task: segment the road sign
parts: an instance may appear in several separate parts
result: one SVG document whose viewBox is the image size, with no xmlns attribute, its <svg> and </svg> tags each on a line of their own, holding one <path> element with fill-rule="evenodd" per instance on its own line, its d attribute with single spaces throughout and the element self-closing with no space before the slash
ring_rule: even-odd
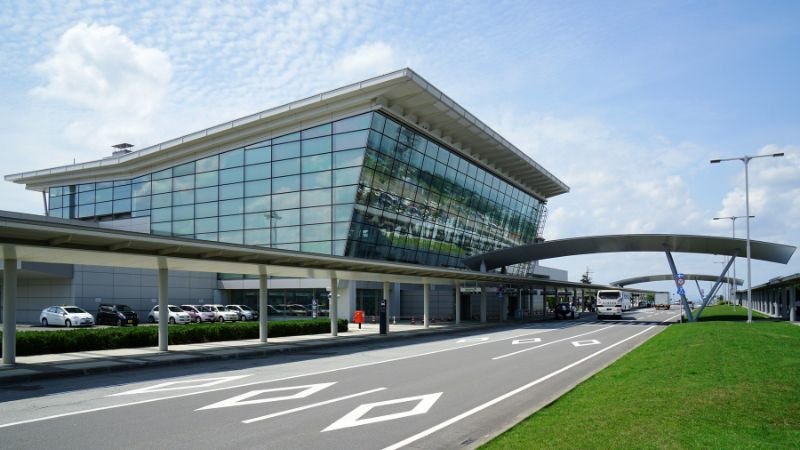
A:
<svg viewBox="0 0 800 450">
<path fill-rule="evenodd" d="M 685 296 L 685 289 L 681 286 L 679 286 L 676 292 L 678 295 Z"/>
<path fill-rule="evenodd" d="M 676 280 L 675 280 L 677 285 L 679 286 L 683 286 L 685 283 L 685 279 L 683 274 L 678 274 Z"/>
</svg>

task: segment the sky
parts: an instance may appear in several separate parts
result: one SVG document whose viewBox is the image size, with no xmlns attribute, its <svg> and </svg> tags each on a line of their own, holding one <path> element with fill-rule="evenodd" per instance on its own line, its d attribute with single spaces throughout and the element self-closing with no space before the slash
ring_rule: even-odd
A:
<svg viewBox="0 0 800 450">
<path fill-rule="evenodd" d="M 0 0 L 0 146 L 3 175 L 98 159 L 110 155 L 112 145 L 125 141 L 143 148 L 214 125 L 409 66 L 571 187 L 569 193 L 549 199 L 544 237 L 549 240 L 607 234 L 650 233 L 732 236 L 731 221 L 712 218 L 745 215 L 744 163 L 736 161 L 710 165 L 711 159 L 785 152 L 784 158 L 758 158 L 749 164 L 751 239 L 800 246 L 800 1 L 446 1 L 152 1 L 76 1 Z M 596 283 L 670 272 L 663 253 L 608 253 L 545 260 L 541 264 L 568 270 L 570 281 L 578 281 L 586 271 Z M 0 182 L 0 209 L 42 214 L 42 195 L 6 181 Z M 718 275 L 724 266 L 723 256 L 675 254 L 679 272 Z M 752 285 L 800 271 L 800 257 L 796 253 L 787 265 L 752 261 Z M 666 282 L 640 285 L 649 289 L 674 290 L 674 285 Z M 746 279 L 746 260 L 737 259 L 737 277 Z M 736 220 L 736 237 L 745 237 L 745 220 Z"/>
</svg>

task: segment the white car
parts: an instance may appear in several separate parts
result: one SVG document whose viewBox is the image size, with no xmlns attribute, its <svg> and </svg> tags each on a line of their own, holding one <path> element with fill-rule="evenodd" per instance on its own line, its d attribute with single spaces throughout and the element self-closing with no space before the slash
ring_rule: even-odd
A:
<svg viewBox="0 0 800 450">
<path fill-rule="evenodd" d="M 258 312 L 246 305 L 227 305 L 226 309 L 236 312 L 239 316 L 239 320 L 244 321 L 253 320 L 257 320 L 259 316 Z"/>
<path fill-rule="evenodd" d="M 239 320 L 239 316 L 238 312 L 226 309 L 226 307 L 222 305 L 216 304 L 212 304 L 210 305 L 206 305 L 210 310 L 214 312 L 216 317 L 216 321 L 220 322 L 229 321 L 234 322 Z"/>
<path fill-rule="evenodd" d="M 43 310 L 40 315 L 40 321 L 43 326 L 58 325 L 67 327 L 78 326 L 93 326 L 95 323 L 94 317 L 89 313 L 77 306 L 53 306 Z"/>
<path fill-rule="evenodd" d="M 191 317 L 189 314 L 179 307 L 174 305 L 168 305 L 168 323 L 173 324 L 186 324 L 191 323 Z M 159 323 L 159 306 L 155 305 L 148 314 L 148 321 L 151 323 Z"/>
</svg>

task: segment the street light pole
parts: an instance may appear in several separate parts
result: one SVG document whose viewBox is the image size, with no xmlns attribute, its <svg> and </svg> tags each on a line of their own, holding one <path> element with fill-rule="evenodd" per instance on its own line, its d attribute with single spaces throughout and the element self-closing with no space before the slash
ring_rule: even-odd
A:
<svg viewBox="0 0 800 450">
<path fill-rule="evenodd" d="M 757 158 L 770 157 L 781 157 L 785 154 L 781 152 L 767 155 L 760 155 L 715 159 L 710 161 L 711 164 L 719 163 L 725 161 L 731 161 L 738 160 L 743 162 L 745 166 L 746 207 L 746 227 L 747 231 L 746 240 L 747 264 L 747 299 L 748 315 L 747 324 L 752 323 L 752 294 L 751 271 L 751 256 L 750 233 L 750 223 L 749 200 L 749 173 L 748 168 L 750 160 Z"/>
<path fill-rule="evenodd" d="M 752 215 L 745 216 L 736 216 L 718 217 L 714 217 L 713 220 L 719 220 L 726 219 L 732 221 L 732 238 L 736 239 L 735 238 L 735 223 L 737 219 L 743 218 L 747 217 L 748 219 L 756 217 Z M 735 256 L 731 256 L 734 258 L 733 269 L 733 292 L 735 293 L 737 289 L 736 278 L 736 273 Z M 733 303 L 734 311 L 735 309 L 735 300 Z M 729 295 L 730 298 L 730 292 Z"/>
</svg>

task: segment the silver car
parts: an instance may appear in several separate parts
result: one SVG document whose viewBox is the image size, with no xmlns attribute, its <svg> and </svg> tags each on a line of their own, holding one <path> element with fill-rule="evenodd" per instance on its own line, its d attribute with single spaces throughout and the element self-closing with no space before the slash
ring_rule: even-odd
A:
<svg viewBox="0 0 800 450">
<path fill-rule="evenodd" d="M 239 320 L 239 315 L 237 312 L 226 309 L 226 307 L 222 305 L 216 304 L 206 305 L 214 313 L 216 317 L 216 321 L 221 322 L 229 321 L 234 322 Z"/>
<path fill-rule="evenodd" d="M 179 307 L 174 305 L 168 305 L 168 323 L 173 324 L 187 324 L 191 323 L 191 319 L 190 315 Z M 155 305 L 148 314 L 148 321 L 151 323 L 158 323 L 159 319 L 159 306 Z"/>
<path fill-rule="evenodd" d="M 226 309 L 236 312 L 239 316 L 239 320 L 244 321 L 253 320 L 257 320 L 259 316 L 258 312 L 246 305 L 227 305 Z"/>
<path fill-rule="evenodd" d="M 94 318 L 92 315 L 81 308 L 73 305 L 74 306 L 56 306 L 45 308 L 40 315 L 40 321 L 43 326 L 58 325 L 66 327 L 79 326 L 87 326 L 92 327 L 95 323 Z"/>
</svg>

